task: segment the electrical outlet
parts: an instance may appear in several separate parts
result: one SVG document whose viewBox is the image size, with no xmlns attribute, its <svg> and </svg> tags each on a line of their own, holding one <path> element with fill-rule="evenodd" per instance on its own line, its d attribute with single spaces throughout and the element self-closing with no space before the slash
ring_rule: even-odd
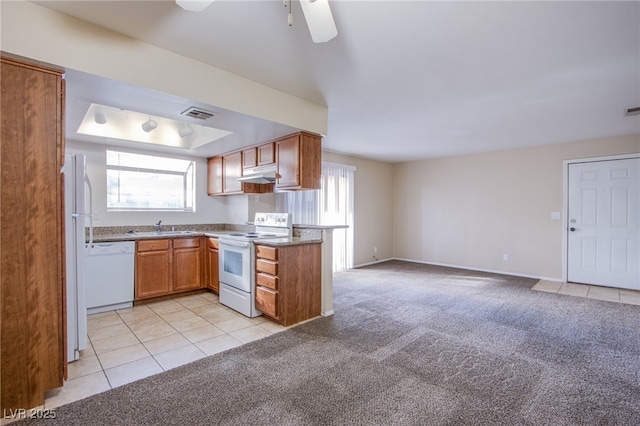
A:
<svg viewBox="0 0 640 426">
<path fill-rule="evenodd" d="M 509 258 L 508 254 L 503 254 L 503 260 L 504 262 L 508 262 Z"/>
<path fill-rule="evenodd" d="M 374 246 L 373 251 L 375 253 L 379 252 L 378 251 L 378 250 L 377 246 Z"/>
</svg>

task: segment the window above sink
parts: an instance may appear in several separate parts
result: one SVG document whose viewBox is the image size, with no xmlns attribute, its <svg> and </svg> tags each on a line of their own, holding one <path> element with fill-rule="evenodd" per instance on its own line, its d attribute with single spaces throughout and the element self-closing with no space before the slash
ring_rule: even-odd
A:
<svg viewBox="0 0 640 426">
<path fill-rule="evenodd" d="M 195 161 L 182 159 L 137 154 L 118 151 L 106 150 L 107 197 L 107 211 L 162 211 L 195 212 Z"/>
</svg>

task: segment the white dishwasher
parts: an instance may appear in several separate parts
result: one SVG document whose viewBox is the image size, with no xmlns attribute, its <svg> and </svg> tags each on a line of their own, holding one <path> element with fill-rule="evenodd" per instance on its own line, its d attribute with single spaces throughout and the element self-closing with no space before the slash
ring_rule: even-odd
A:
<svg viewBox="0 0 640 426">
<path fill-rule="evenodd" d="M 87 245 L 86 258 L 86 291 L 87 313 L 91 314 L 129 307 L 133 306 L 134 294 L 134 268 L 135 242 L 131 241 L 124 242 L 113 242 L 95 243 Z"/>
</svg>

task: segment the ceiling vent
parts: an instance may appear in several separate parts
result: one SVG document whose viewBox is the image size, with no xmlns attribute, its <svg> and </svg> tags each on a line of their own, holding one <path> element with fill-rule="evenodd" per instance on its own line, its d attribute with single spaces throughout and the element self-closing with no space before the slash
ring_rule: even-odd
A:
<svg viewBox="0 0 640 426">
<path fill-rule="evenodd" d="M 633 107 L 635 108 L 631 108 L 627 109 L 625 115 L 628 116 L 640 115 L 640 107 Z"/>
<path fill-rule="evenodd" d="M 181 115 L 184 115 L 193 118 L 202 120 L 206 120 L 216 115 L 214 112 L 208 111 L 198 108 L 195 107 L 191 107 L 181 113 Z"/>
</svg>

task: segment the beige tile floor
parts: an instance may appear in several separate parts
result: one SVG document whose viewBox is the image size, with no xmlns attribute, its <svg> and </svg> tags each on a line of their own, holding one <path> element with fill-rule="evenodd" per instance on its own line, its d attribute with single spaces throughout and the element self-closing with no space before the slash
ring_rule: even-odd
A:
<svg viewBox="0 0 640 426">
<path fill-rule="evenodd" d="M 287 329 L 263 317 L 248 318 L 220 304 L 216 295 L 212 293 L 202 293 L 120 310 L 90 315 L 88 319 L 88 348 L 81 352 L 80 359 L 69 364 L 69 377 L 62 388 L 55 389 L 47 393 L 44 408 L 51 409 L 179 366 Z"/>
<path fill-rule="evenodd" d="M 534 290 L 574 296 L 628 304 L 640 305 L 640 291 L 590 285 L 540 280 L 532 289 Z"/>
</svg>

